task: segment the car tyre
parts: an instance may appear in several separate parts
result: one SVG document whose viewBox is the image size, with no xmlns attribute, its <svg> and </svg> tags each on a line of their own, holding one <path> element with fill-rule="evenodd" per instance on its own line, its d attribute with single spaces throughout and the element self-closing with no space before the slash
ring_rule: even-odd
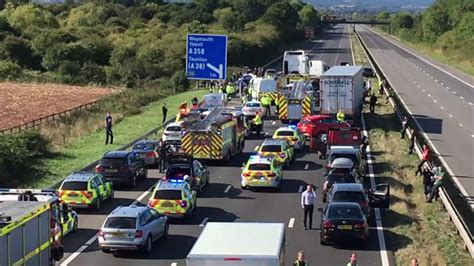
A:
<svg viewBox="0 0 474 266">
<path fill-rule="evenodd" d="M 163 239 L 168 239 L 169 235 L 169 223 L 166 223 L 164 232 L 162 238 Z"/>
<path fill-rule="evenodd" d="M 79 218 L 75 217 L 74 216 L 73 227 L 71 231 L 72 232 L 76 232 L 78 228 L 78 219 Z"/>
<path fill-rule="evenodd" d="M 112 189 L 109 196 L 109 198 L 112 202 L 114 199 L 114 190 Z"/>
<path fill-rule="evenodd" d="M 132 178 L 130 182 L 130 186 L 133 188 L 136 187 L 137 183 L 137 175 L 135 174 Z"/>
<path fill-rule="evenodd" d="M 150 254 L 152 250 L 153 245 L 152 240 L 152 239 L 151 235 L 148 235 L 145 245 L 143 248 L 143 252 L 146 254 Z"/>
<path fill-rule="evenodd" d="M 101 249 L 102 252 L 108 254 L 112 253 L 111 250 L 103 248 L 104 249 Z"/>
<path fill-rule="evenodd" d="M 94 205 L 95 210 L 100 210 L 101 204 L 101 200 L 99 196 L 98 196 L 95 206 Z"/>
<path fill-rule="evenodd" d="M 320 234 L 320 244 L 324 246 L 328 245 L 328 243 L 325 239 L 324 241 L 322 234 Z"/>
</svg>

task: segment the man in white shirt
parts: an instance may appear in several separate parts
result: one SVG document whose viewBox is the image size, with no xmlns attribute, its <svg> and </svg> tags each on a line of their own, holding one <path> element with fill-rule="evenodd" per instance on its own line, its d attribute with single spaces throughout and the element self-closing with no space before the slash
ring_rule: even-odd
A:
<svg viewBox="0 0 474 266">
<path fill-rule="evenodd" d="M 309 184 L 307 186 L 307 190 L 302 193 L 301 200 L 301 205 L 304 210 L 304 226 L 306 231 L 308 229 L 307 224 L 307 219 L 309 215 L 309 229 L 312 229 L 312 221 L 314 206 L 316 198 L 316 194 L 313 189 L 313 185 Z"/>
</svg>

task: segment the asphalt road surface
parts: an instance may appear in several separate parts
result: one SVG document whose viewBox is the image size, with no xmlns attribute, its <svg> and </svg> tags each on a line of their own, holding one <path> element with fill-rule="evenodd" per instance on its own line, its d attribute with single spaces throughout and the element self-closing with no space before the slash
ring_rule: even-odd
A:
<svg viewBox="0 0 474 266">
<path fill-rule="evenodd" d="M 286 225 L 286 265 L 290 265 L 295 260 L 298 250 L 304 250 L 308 261 L 313 265 L 346 265 L 352 252 L 357 252 L 360 265 L 381 265 L 380 250 L 376 230 L 371 230 L 369 247 L 361 247 L 356 244 L 345 246 L 320 246 L 319 241 L 319 229 L 305 231 L 302 222 L 303 211 L 300 205 L 300 193 L 308 182 L 317 186 L 318 208 L 323 206 L 321 199 L 322 178 L 324 161 L 318 159 L 316 154 L 305 151 L 297 154 L 297 159 L 288 170 L 284 170 L 284 179 L 282 188 L 278 193 L 264 190 L 256 191 L 240 190 L 241 166 L 251 154 L 255 154 L 255 147 L 261 143 L 263 138 L 249 137 L 244 152 L 226 163 L 210 163 L 211 183 L 198 198 L 197 209 L 190 221 L 172 220 L 169 239 L 156 242 L 150 255 L 143 255 L 136 253 L 127 253 L 116 257 L 111 254 L 102 253 L 99 249 L 95 235 L 106 217 L 117 205 L 129 205 L 136 199 L 144 204 L 148 202 L 149 195 L 145 192 L 156 183 L 159 175 L 155 170 L 149 170 L 149 179 L 141 183 L 132 191 L 116 190 L 114 202 L 104 202 L 101 211 L 79 210 L 79 232 L 66 236 L 64 242 L 66 253 L 61 265 L 124 265 L 185 265 L 185 258 L 202 230 L 205 221 L 220 222 L 246 221 L 261 222 L 280 222 Z M 311 59 L 322 59 L 331 64 L 347 61 L 352 64 L 348 30 L 339 26 L 327 34 L 320 47 L 315 47 L 311 52 Z M 266 118 L 264 131 L 270 134 L 282 124 L 274 117 Z M 320 216 L 315 207 L 313 228 L 318 228 Z"/>
<path fill-rule="evenodd" d="M 444 161 L 448 164 L 462 193 L 466 196 L 474 208 L 474 166 L 473 162 L 474 154 L 474 82 L 472 77 L 449 68 L 417 54 L 411 50 L 407 51 L 394 44 L 401 45 L 390 38 L 382 36 L 362 26 L 357 26 L 357 31 L 367 46 L 376 61 L 398 94 L 403 100 Z"/>
</svg>

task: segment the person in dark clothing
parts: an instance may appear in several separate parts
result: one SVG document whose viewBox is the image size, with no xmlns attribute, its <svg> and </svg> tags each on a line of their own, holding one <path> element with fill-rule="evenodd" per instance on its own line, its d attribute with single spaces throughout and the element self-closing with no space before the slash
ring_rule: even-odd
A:
<svg viewBox="0 0 474 266">
<path fill-rule="evenodd" d="M 168 108 L 167 110 L 166 103 L 163 103 L 162 109 L 163 117 L 162 123 L 165 123 L 167 116 Z"/>
<path fill-rule="evenodd" d="M 163 173 L 165 169 L 165 168 L 167 153 L 166 143 L 163 141 L 161 141 L 159 147 L 159 155 L 160 159 L 159 168 L 160 173 Z"/>
<path fill-rule="evenodd" d="M 105 120 L 106 136 L 106 141 L 105 143 L 106 145 L 109 144 L 109 137 L 110 139 L 110 144 L 113 144 L 113 140 L 112 123 L 112 116 L 108 113 L 107 112 Z"/>
<path fill-rule="evenodd" d="M 428 169 L 429 168 L 425 166 L 424 168 L 423 166 L 423 170 L 422 172 L 423 178 L 424 194 L 425 196 L 429 194 L 431 190 L 432 182 L 432 177 L 434 176 L 433 172 Z"/>
<path fill-rule="evenodd" d="M 33 195 L 32 191 L 26 191 L 23 193 L 19 194 L 18 199 L 18 201 L 38 201 L 36 197 Z"/>
<path fill-rule="evenodd" d="M 430 203 L 433 199 L 437 200 L 439 196 L 438 191 L 439 193 L 439 188 L 443 186 L 444 172 L 442 168 L 438 166 L 437 171 L 434 175 L 434 180 L 433 185 L 431 188 L 431 190 L 429 195 L 427 198 L 426 202 Z"/>
<path fill-rule="evenodd" d="M 412 138 L 411 136 L 409 150 L 409 154 L 412 154 L 413 152 L 416 141 L 416 137 L 414 133 L 415 133 L 414 129 L 410 129 L 412 130 L 410 131 Z"/>
<path fill-rule="evenodd" d="M 370 98 L 369 105 L 370 103 L 370 112 L 373 113 L 375 112 L 375 108 L 377 101 L 377 96 L 375 94 L 374 92 Z"/>
<path fill-rule="evenodd" d="M 401 139 L 404 139 L 405 137 L 406 131 L 408 127 L 408 121 L 406 116 L 404 116 L 402 122 L 402 128 L 400 132 L 401 136 Z"/>
</svg>

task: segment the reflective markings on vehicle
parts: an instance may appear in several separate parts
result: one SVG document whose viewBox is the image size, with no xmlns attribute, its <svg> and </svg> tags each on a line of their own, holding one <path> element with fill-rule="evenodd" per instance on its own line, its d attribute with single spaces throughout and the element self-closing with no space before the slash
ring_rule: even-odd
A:
<svg viewBox="0 0 474 266">
<path fill-rule="evenodd" d="M 289 221 L 288 228 L 293 228 L 295 220 L 295 218 L 291 218 Z"/>
<path fill-rule="evenodd" d="M 178 263 L 177 262 L 173 262 L 172 264 L 171 262 L 171 266 L 178 266 Z"/>
<path fill-rule="evenodd" d="M 303 185 L 299 186 L 298 193 L 301 193 L 303 190 L 303 186 L 301 186 Z"/>
<path fill-rule="evenodd" d="M 228 193 L 232 186 L 230 185 L 228 185 L 226 189 L 225 188 L 224 193 Z"/>
<path fill-rule="evenodd" d="M 202 222 L 201 222 L 199 226 L 202 227 L 204 227 L 209 219 L 209 217 L 205 217 Z"/>
</svg>

